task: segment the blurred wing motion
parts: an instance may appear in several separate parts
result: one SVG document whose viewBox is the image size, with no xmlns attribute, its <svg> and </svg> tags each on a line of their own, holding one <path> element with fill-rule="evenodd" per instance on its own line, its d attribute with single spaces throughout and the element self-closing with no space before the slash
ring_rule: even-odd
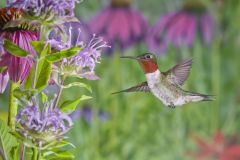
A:
<svg viewBox="0 0 240 160">
<path fill-rule="evenodd" d="M 189 60 L 185 60 L 179 64 L 178 64 L 166 72 L 164 73 L 169 81 L 170 82 L 175 85 L 181 86 L 188 77 L 188 75 L 189 75 L 192 64 L 192 59 L 187 59 Z"/>
<path fill-rule="evenodd" d="M 148 86 L 147 82 L 144 82 L 138 85 L 124 90 L 112 93 L 113 94 L 115 94 L 123 92 L 150 92 L 150 88 Z"/>
</svg>

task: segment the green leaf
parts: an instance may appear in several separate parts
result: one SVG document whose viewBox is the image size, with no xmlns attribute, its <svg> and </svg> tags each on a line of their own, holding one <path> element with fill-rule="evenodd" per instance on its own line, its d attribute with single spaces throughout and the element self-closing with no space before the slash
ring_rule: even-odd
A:
<svg viewBox="0 0 240 160">
<path fill-rule="evenodd" d="M 5 65 L 4 67 L 0 67 L 0 73 L 2 73 L 6 71 L 7 69 L 7 67 Z"/>
<path fill-rule="evenodd" d="M 73 56 L 79 53 L 80 50 L 81 52 L 81 48 L 77 47 L 72 47 L 74 48 L 70 48 L 70 49 L 59 52 L 57 52 L 53 54 L 47 55 L 46 58 L 49 62 L 56 62 L 62 60 L 64 58 L 68 58 Z"/>
<path fill-rule="evenodd" d="M 43 50 L 45 45 L 45 43 L 41 41 L 34 41 L 30 42 L 30 43 L 37 54 L 40 55 L 40 54 Z"/>
<path fill-rule="evenodd" d="M 78 82 L 73 82 L 69 84 L 63 86 L 63 88 L 68 88 L 76 86 L 83 88 L 85 88 L 90 92 L 92 92 L 91 86 L 88 85 L 84 83 Z"/>
<path fill-rule="evenodd" d="M 25 82 L 24 81 L 24 85 L 25 89 L 30 89 L 32 86 L 34 73 L 35 71 L 35 67 L 33 66 L 30 71 L 28 76 Z"/>
<path fill-rule="evenodd" d="M 66 146 L 70 146 L 74 148 L 76 148 L 76 146 L 75 146 L 71 143 L 67 141 L 63 141 L 65 140 L 62 141 L 54 146 L 54 148 L 61 148 Z"/>
<path fill-rule="evenodd" d="M 38 63 L 36 78 L 36 83 L 35 87 L 39 92 L 45 88 L 48 83 L 48 81 L 50 77 L 52 68 L 51 67 L 51 63 L 45 60 L 46 59 L 41 59 Z"/>
<path fill-rule="evenodd" d="M 10 132 L 10 130 L 8 126 L 1 120 L 0 121 L 0 153 L 3 159 L 7 160 L 11 159 L 11 155 L 10 152 L 12 148 L 17 146 L 18 144 L 16 139 Z"/>
<path fill-rule="evenodd" d="M 45 56 L 51 52 L 51 46 L 49 44 L 47 45 L 46 46 L 45 42 L 39 41 L 32 41 L 31 44 L 36 52 L 39 58 L 40 58 Z"/>
<path fill-rule="evenodd" d="M 73 154 L 71 152 L 67 151 L 55 150 L 57 151 L 52 150 L 54 151 L 48 151 L 52 153 L 50 154 L 52 154 L 57 157 L 52 158 L 48 158 L 52 160 L 57 160 L 66 159 L 70 160 L 75 158 Z"/>
<path fill-rule="evenodd" d="M 37 90 L 31 89 L 26 89 L 26 90 L 21 88 L 18 88 L 14 89 L 13 93 L 14 97 L 18 99 L 20 102 L 25 103 L 27 104 L 28 100 L 32 97 L 37 94 Z"/>
<path fill-rule="evenodd" d="M 42 94 L 41 99 L 43 105 L 45 101 L 46 102 L 48 99 L 46 94 L 42 92 L 41 94 L 41 96 Z"/>
<path fill-rule="evenodd" d="M 87 96 L 83 95 L 82 97 L 75 100 L 72 100 L 66 101 L 60 106 L 60 110 L 65 113 L 68 114 L 73 113 L 71 112 L 75 111 L 76 108 L 79 103 L 84 100 L 91 99 L 92 97 Z"/>
<path fill-rule="evenodd" d="M 73 144 L 67 141 L 63 140 L 59 142 L 58 141 L 52 142 L 48 144 L 45 146 L 44 145 L 44 149 L 51 150 L 55 149 L 59 149 L 66 146 L 71 146 L 72 148 L 76 148 Z M 47 153 L 48 152 L 44 153 L 47 154 Z"/>
<path fill-rule="evenodd" d="M 18 57 L 26 57 L 28 56 L 28 52 L 19 47 L 10 41 L 8 40 L 4 40 L 4 45 L 3 45 L 5 50 L 11 54 Z"/>
</svg>

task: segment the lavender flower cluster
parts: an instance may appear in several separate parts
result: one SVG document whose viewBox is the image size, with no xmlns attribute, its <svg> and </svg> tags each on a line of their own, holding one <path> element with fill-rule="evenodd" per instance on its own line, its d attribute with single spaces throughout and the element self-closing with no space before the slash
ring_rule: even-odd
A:
<svg viewBox="0 0 240 160">
<path fill-rule="evenodd" d="M 83 40 L 81 36 L 82 32 L 80 26 L 82 25 L 78 25 L 78 33 L 76 33 L 76 25 L 71 25 L 70 23 L 66 29 L 68 32 L 68 39 L 65 43 L 61 38 L 57 37 L 50 39 L 48 42 L 54 49 L 59 51 L 68 49 L 72 47 L 81 47 L 82 49 L 77 55 L 71 58 L 65 59 L 64 58 L 60 67 L 62 68 L 60 69 L 67 72 L 67 74 L 74 75 L 91 80 L 95 80 L 99 77 L 95 75 L 94 71 L 96 64 L 100 62 L 101 55 L 101 51 L 103 48 L 107 48 L 111 46 L 107 45 L 107 42 L 103 41 L 103 38 L 93 35 L 92 38 Z M 72 40 L 75 39 L 75 41 Z"/>
<path fill-rule="evenodd" d="M 38 16 L 42 13 L 46 13 L 51 12 L 59 16 L 73 16 L 74 14 L 75 3 L 80 1 L 78 0 L 7 0 L 7 6 L 10 7 L 14 7 L 23 9 L 23 10 L 32 12 L 37 16 Z"/>
<path fill-rule="evenodd" d="M 17 116 L 16 121 L 18 125 L 18 126 L 16 130 L 24 137 L 30 139 L 32 139 L 35 143 L 44 145 L 44 143 L 47 143 L 57 139 L 61 139 L 66 132 L 70 129 L 73 124 L 71 118 L 67 115 L 63 113 L 58 109 L 57 108 L 53 108 L 53 103 L 49 103 L 51 104 L 46 104 L 42 107 L 42 111 L 40 111 L 39 106 L 33 105 L 34 106 L 29 106 L 23 109 Z"/>
<path fill-rule="evenodd" d="M 68 114 L 62 108 L 67 108 L 73 112 L 74 110 L 71 105 L 75 105 L 75 99 L 74 104 L 69 104 L 69 101 L 63 102 L 59 110 L 59 102 L 64 86 L 64 81 L 67 76 L 72 75 L 91 80 L 95 80 L 99 78 L 95 74 L 96 63 L 100 63 L 101 53 L 102 49 L 110 47 L 102 38 L 90 33 L 79 21 L 63 23 L 62 19 L 69 18 L 70 20 L 74 19 L 74 12 L 75 4 L 79 0 L 7 0 L 7 7 L 0 10 L 0 25 L 5 26 L 0 29 L 0 92 L 3 93 L 9 80 L 11 84 L 10 86 L 9 118 L 9 127 L 11 127 L 16 135 L 20 136 L 23 144 L 33 148 L 38 148 L 39 152 L 39 156 L 42 154 L 40 150 L 49 149 L 49 144 L 57 144 L 64 138 L 64 134 L 69 131 L 73 124 L 72 120 Z M 42 100 L 44 95 L 47 100 L 47 95 L 42 94 L 49 84 L 47 83 L 49 79 L 55 79 L 49 76 L 54 74 L 54 70 L 60 83 L 60 85 L 54 99 L 47 101 Z M 63 35 L 68 37 L 66 42 L 63 37 L 54 36 L 50 37 L 48 33 L 61 30 Z M 23 108 L 15 118 L 17 107 L 21 105 Z M 34 29 L 28 26 L 35 22 L 39 29 Z M 51 61 L 47 58 L 52 57 L 61 57 L 55 61 Z M 68 53 L 76 55 L 69 59 Z M 34 72 L 33 77 L 29 76 L 31 70 Z M 19 96 L 12 97 L 16 91 Z M 19 100 L 19 104 L 14 103 L 15 99 Z M 44 61 L 45 66 L 39 65 Z M 44 52 L 43 56 L 38 53 Z M 47 44 L 53 48 L 49 49 Z M 50 19 L 45 21 L 46 17 Z M 27 80 L 28 86 L 25 86 Z M 39 23 L 36 22 L 40 19 Z M 78 84 L 73 82 L 72 84 Z"/>
</svg>

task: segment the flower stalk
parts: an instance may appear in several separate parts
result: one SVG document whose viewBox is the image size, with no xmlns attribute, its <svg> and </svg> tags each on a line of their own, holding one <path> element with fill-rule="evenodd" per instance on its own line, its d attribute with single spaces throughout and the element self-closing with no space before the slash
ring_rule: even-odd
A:
<svg viewBox="0 0 240 160">
<path fill-rule="evenodd" d="M 33 151 L 32 160 L 37 160 L 38 156 L 38 149 L 37 148 L 33 148 Z"/>
<path fill-rule="evenodd" d="M 54 108 L 57 108 L 57 106 L 59 102 L 63 89 L 63 88 L 62 84 L 59 89 L 59 91 L 57 95 L 57 97 L 55 103 Z"/>
<path fill-rule="evenodd" d="M 39 148 L 37 151 L 38 151 L 37 156 L 37 160 L 40 160 L 41 156 L 41 152 Z"/>
<path fill-rule="evenodd" d="M 26 148 L 24 144 L 22 144 L 21 149 L 21 151 L 20 160 L 24 160 L 25 154 L 25 148 Z"/>
<path fill-rule="evenodd" d="M 38 66 L 38 62 L 40 61 L 36 60 L 36 62 L 34 70 L 34 74 L 33 78 L 32 87 L 34 89 L 36 85 L 37 72 Z"/>
<path fill-rule="evenodd" d="M 9 102 L 8 118 L 8 126 L 13 130 L 15 130 L 15 124 L 17 112 L 18 106 L 17 100 L 14 96 L 14 90 L 17 88 L 18 84 L 11 81 L 10 84 Z"/>
<path fill-rule="evenodd" d="M 62 94 L 62 92 L 64 87 L 63 87 L 65 79 L 65 77 L 64 75 L 60 84 L 59 92 L 58 92 L 54 106 L 54 109 L 55 107 L 56 109 L 59 102 L 60 98 Z"/>
</svg>

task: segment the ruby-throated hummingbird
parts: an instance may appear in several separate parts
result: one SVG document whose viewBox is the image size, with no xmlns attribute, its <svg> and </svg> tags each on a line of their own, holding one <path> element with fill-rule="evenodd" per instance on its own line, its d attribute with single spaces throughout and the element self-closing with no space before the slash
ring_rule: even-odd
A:
<svg viewBox="0 0 240 160">
<path fill-rule="evenodd" d="M 180 88 L 188 77 L 192 64 L 192 59 L 184 60 L 184 61 L 176 65 L 172 68 L 166 72 L 161 72 L 158 68 L 157 61 L 155 55 L 151 53 L 147 53 L 136 57 L 120 57 L 123 58 L 128 58 L 137 60 L 141 66 L 143 70 L 146 77 L 147 81 L 142 83 L 138 85 L 121 91 L 113 93 L 114 94 L 124 92 L 151 92 L 155 96 L 162 101 L 162 103 L 169 107 L 174 108 L 177 106 L 180 106 L 190 102 L 209 101 L 213 100 L 212 96 L 186 91 Z"/>
</svg>

